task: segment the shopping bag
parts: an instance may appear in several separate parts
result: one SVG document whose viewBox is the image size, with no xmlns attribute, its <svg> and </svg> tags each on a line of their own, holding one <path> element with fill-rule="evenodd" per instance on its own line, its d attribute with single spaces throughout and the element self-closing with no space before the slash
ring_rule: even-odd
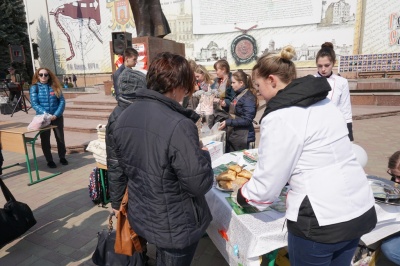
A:
<svg viewBox="0 0 400 266">
<path fill-rule="evenodd" d="M 32 121 L 28 126 L 28 130 L 37 130 L 39 129 L 47 126 L 50 125 L 52 115 L 48 114 L 49 113 L 45 113 L 43 114 L 34 116 L 33 120 Z"/>
<path fill-rule="evenodd" d="M 0 183 L 1 189 L 6 200 L 4 207 L 0 209 L 0 248 L 8 243 L 24 234 L 26 231 L 36 224 L 36 221 L 30 208 L 27 204 L 17 201 L 6 186 L 2 179 L 0 177 Z"/>
</svg>

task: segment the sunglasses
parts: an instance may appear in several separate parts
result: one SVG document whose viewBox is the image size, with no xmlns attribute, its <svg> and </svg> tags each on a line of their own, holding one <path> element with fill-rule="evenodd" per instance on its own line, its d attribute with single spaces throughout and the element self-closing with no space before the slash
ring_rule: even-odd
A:
<svg viewBox="0 0 400 266">
<path fill-rule="evenodd" d="M 400 179 L 400 176 L 392 174 L 389 169 L 388 171 L 387 169 L 387 174 L 389 174 L 392 178 L 393 179 Z"/>
<path fill-rule="evenodd" d="M 42 76 L 47 77 L 50 75 L 46 73 L 46 74 L 41 73 L 37 74 L 41 77 L 44 77 Z"/>
</svg>

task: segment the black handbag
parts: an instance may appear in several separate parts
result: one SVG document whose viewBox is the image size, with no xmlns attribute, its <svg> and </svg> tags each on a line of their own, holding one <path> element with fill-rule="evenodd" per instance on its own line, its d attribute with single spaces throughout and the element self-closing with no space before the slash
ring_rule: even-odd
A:
<svg viewBox="0 0 400 266">
<path fill-rule="evenodd" d="M 103 230 L 97 234 L 98 238 L 98 242 L 95 251 L 92 256 L 92 262 L 97 265 L 102 266 L 144 266 L 146 260 L 145 253 L 140 253 L 136 252 L 131 256 L 124 255 L 115 253 L 114 248 L 115 241 L 116 237 L 116 233 L 113 229 L 112 223 L 112 217 L 115 213 L 111 213 L 109 217 L 109 223 L 108 228 Z"/>
<path fill-rule="evenodd" d="M 2 179 L 0 177 L 0 183 L 1 189 L 6 200 L 4 208 L 0 209 L 0 248 L 15 239 L 22 235 L 36 223 L 33 213 L 29 206 L 25 203 L 19 202 L 14 198 L 10 191 L 6 186 Z"/>
</svg>

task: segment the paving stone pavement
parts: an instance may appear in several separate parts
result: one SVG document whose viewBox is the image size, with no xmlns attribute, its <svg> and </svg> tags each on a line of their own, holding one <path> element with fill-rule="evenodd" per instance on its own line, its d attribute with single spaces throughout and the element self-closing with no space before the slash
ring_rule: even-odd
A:
<svg viewBox="0 0 400 266">
<path fill-rule="evenodd" d="M 42 176 L 59 171 L 64 173 L 53 178 L 31 186 L 27 186 L 28 180 L 27 170 L 23 155 L 9 152 L 3 151 L 5 159 L 4 166 L 20 162 L 20 165 L 4 170 L 2 178 L 17 200 L 27 203 L 32 209 L 37 220 L 37 224 L 21 237 L 0 249 L 0 265 L 92 265 L 91 256 L 97 242 L 96 233 L 106 227 L 108 214 L 110 210 L 109 204 L 104 208 L 96 206 L 90 201 L 87 187 L 89 174 L 96 162 L 90 153 L 71 154 L 67 156 L 70 165 L 64 166 L 58 163 L 57 156 L 53 151 L 54 159 L 58 166 L 55 170 L 47 168 L 44 158 L 40 149 L 36 149 L 39 162 L 40 175 Z M 400 129 L 399 116 L 389 116 L 354 121 L 354 126 L 355 143 L 359 144 L 367 151 L 369 159 L 366 169 L 366 173 L 389 178 L 386 173 L 387 158 L 395 151 L 399 149 Z M 201 241 L 195 255 L 192 265 L 216 265 L 220 266 L 228 265 L 208 237 L 204 237 Z M 400 107 L 381 107 L 377 106 L 361 107 L 353 106 L 353 113 L 377 113 L 386 111 L 400 110 Z M 155 254 L 154 246 L 149 246 L 149 254 L 153 266 Z M 4 198 L 0 196 L 0 206 L 3 206 L 5 202 Z M 391 264 L 384 262 L 380 266 Z"/>
</svg>

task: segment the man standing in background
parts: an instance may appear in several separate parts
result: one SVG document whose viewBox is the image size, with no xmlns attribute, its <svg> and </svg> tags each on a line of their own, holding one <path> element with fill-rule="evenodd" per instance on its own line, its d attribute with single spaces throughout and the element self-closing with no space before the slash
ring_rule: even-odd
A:
<svg viewBox="0 0 400 266">
<path fill-rule="evenodd" d="M 13 84 L 9 85 L 10 91 L 10 96 L 9 101 L 12 102 L 13 102 L 15 95 L 17 100 L 19 99 L 21 95 L 21 91 L 19 90 L 21 81 L 21 78 L 19 74 L 15 73 L 15 71 L 14 67 L 10 66 L 8 69 L 9 73 L 6 77 L 7 81 L 12 83 Z M 19 106 L 19 108 L 22 109 L 22 104 L 20 101 Z"/>
<path fill-rule="evenodd" d="M 138 52 L 134 49 L 130 47 L 129 47 L 124 50 L 123 61 L 124 59 L 124 64 L 122 65 L 117 69 L 113 75 L 113 82 L 115 93 L 116 99 L 117 101 L 120 93 L 120 92 L 118 84 L 118 78 L 125 68 L 130 68 L 135 67 L 137 62 L 138 56 Z"/>
</svg>

